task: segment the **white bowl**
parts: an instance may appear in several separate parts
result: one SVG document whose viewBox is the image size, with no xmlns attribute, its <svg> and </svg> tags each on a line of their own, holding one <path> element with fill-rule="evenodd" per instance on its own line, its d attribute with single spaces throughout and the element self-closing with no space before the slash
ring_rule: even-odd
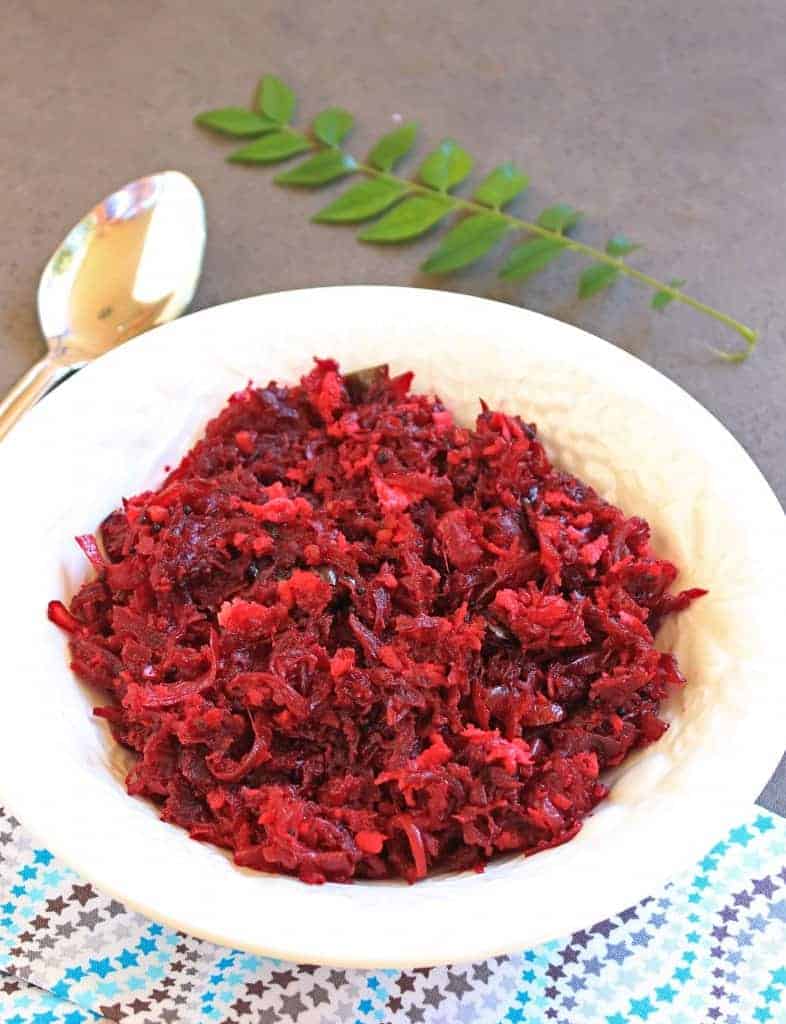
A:
<svg viewBox="0 0 786 1024">
<path fill-rule="evenodd" d="M 584 927 L 636 901 L 703 852 L 756 796 L 776 763 L 783 744 L 786 526 L 781 508 L 751 459 L 717 421 L 679 388 L 634 358 L 573 327 L 511 306 L 435 291 L 373 287 L 343 287 L 267 295 L 215 308 L 161 327 L 104 357 L 40 404 L 0 447 L 0 538 L 3 699 L 0 721 L 0 791 L 9 808 L 49 847 L 97 886 L 154 919 L 215 942 L 298 961 L 364 967 L 422 965 L 471 960 L 523 947 Z M 65 637 L 45 619 L 48 598 L 68 598 L 90 572 L 71 538 L 93 529 L 121 498 L 156 484 L 230 394 L 250 378 L 292 380 L 309 367 L 312 355 L 335 356 L 346 370 L 388 361 L 394 370 L 415 369 L 418 389 L 436 389 L 463 420 L 475 418 L 478 397 L 536 422 L 553 455 L 611 500 L 651 521 L 656 550 L 682 567 L 681 586 L 704 585 L 712 593 L 663 629 L 663 642 L 675 649 L 690 683 L 669 708 L 673 726 L 663 739 L 618 769 L 611 795 L 571 843 L 529 859 L 510 857 L 477 874 L 443 876 L 416 884 L 305 885 L 296 880 L 238 869 L 223 852 L 190 840 L 182 830 L 159 821 L 153 807 L 123 791 L 125 757 L 91 713 L 91 698 L 68 670 Z"/>
</svg>

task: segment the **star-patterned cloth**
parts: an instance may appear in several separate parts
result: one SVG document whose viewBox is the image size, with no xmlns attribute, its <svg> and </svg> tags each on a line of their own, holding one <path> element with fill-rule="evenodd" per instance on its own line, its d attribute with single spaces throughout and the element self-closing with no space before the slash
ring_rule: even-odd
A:
<svg viewBox="0 0 786 1024">
<path fill-rule="evenodd" d="M 131 1024 L 551 1024 L 695 1024 L 699 1021 L 723 1024 L 786 1023 L 786 821 L 755 808 L 696 865 L 657 893 L 612 918 L 534 949 L 473 964 L 407 970 L 358 971 L 286 963 L 219 947 L 170 930 L 128 910 L 117 901 L 101 895 L 34 842 L 14 818 L 0 809 L 0 1021 L 4 1024 L 88 1024 L 97 1021 Z"/>
</svg>

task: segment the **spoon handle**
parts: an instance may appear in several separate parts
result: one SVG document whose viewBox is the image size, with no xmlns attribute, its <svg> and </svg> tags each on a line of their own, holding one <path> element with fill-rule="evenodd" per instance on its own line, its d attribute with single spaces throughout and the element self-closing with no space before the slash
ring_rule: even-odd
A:
<svg viewBox="0 0 786 1024">
<path fill-rule="evenodd" d="M 30 409 L 54 384 L 64 371 L 63 365 L 50 356 L 45 356 L 27 371 L 0 402 L 0 442 L 24 413 Z"/>
</svg>

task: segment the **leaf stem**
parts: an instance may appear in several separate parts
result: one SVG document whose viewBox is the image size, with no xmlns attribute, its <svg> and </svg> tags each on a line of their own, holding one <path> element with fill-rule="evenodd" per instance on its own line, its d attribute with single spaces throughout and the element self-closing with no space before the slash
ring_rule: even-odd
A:
<svg viewBox="0 0 786 1024">
<path fill-rule="evenodd" d="M 746 348 L 742 358 L 747 357 L 755 348 L 758 338 L 758 333 L 730 316 L 641 271 L 632 267 L 620 258 L 610 255 L 604 251 L 571 238 L 565 244 L 566 250 L 579 252 L 598 262 L 612 266 L 621 273 L 640 282 L 654 290 L 664 292 L 672 298 L 716 319 L 737 332 L 745 340 Z M 565 242 L 565 235 L 545 228 L 533 222 L 496 210 L 496 215 L 506 220 L 512 227 L 549 239 Z M 380 172 L 369 165 L 357 163 L 357 171 L 366 175 L 406 185 L 410 191 L 433 195 L 434 190 L 415 182 L 387 173 Z M 490 213 L 490 208 L 465 198 L 449 195 L 454 207 L 473 213 Z M 725 357 L 729 357 L 729 353 L 719 352 Z"/>
<path fill-rule="evenodd" d="M 745 350 L 729 352 L 712 348 L 715 354 L 730 362 L 743 362 L 754 350 L 758 341 L 758 332 L 740 322 L 734 318 L 668 284 L 632 267 L 619 257 L 524 219 L 447 192 L 440 192 L 430 187 L 392 173 L 381 171 L 369 164 L 355 160 L 354 172 L 370 177 L 405 186 L 408 192 L 425 194 L 430 196 L 443 195 L 450 200 L 453 209 L 474 213 L 494 214 L 508 222 L 512 228 L 548 239 L 560 242 L 566 250 L 577 252 L 597 262 L 611 266 L 620 273 L 637 281 L 655 291 L 664 293 L 671 298 L 719 321 L 739 334 L 745 342 Z M 318 151 L 328 148 L 311 139 L 311 148 Z M 287 126 L 284 131 L 300 135 Z"/>
</svg>

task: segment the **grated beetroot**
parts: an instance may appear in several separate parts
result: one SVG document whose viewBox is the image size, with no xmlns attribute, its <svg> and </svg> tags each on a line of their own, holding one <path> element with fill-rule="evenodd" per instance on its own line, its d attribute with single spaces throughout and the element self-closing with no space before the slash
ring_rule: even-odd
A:
<svg viewBox="0 0 786 1024">
<path fill-rule="evenodd" d="M 390 379 L 386 368 L 342 378 L 334 361 L 320 360 L 298 386 L 249 387 L 237 394 L 159 489 L 128 499 L 100 525 L 101 548 L 92 535 L 76 538 L 97 573 L 66 607 L 54 600 L 49 618 L 70 634 L 71 666 L 79 678 L 111 694 L 113 703 L 96 709 L 120 743 L 139 755 L 127 779 L 128 792 L 155 800 L 164 820 L 183 826 L 193 838 L 227 847 L 241 866 L 296 875 L 308 883 L 402 876 L 411 882 L 434 870 L 480 868 L 497 853 L 540 851 L 569 840 L 608 791 L 598 775 L 666 731 L 658 707 L 671 688 L 685 683 L 672 654 L 657 652 L 652 639 L 664 615 L 681 610 L 704 591 L 667 592 L 678 571 L 650 551 L 648 525 L 601 500 L 589 486 L 552 466 L 531 425 L 483 406 L 474 430 L 459 427 L 438 399 L 409 393 L 411 373 Z"/>
</svg>

